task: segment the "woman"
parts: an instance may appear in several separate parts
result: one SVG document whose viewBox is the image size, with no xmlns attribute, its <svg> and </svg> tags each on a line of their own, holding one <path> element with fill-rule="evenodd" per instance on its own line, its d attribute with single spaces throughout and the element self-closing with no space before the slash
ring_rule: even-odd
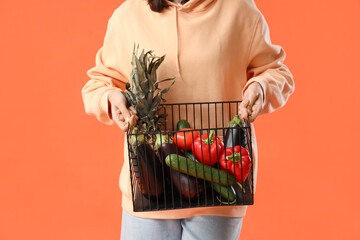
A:
<svg viewBox="0 0 360 240">
<path fill-rule="evenodd" d="M 271 44 L 268 27 L 264 18 L 252 0 L 190 0 L 186 1 L 148 0 L 128 0 L 115 10 L 109 21 L 103 45 L 96 54 L 96 66 L 88 71 L 90 79 L 82 89 L 82 94 L 86 112 L 95 116 L 100 122 L 111 125 L 115 123 L 124 131 L 136 123 L 135 111 L 126 108 L 126 100 L 121 93 L 131 71 L 131 59 L 134 43 L 138 43 L 143 49 L 152 50 L 158 55 L 167 55 L 158 72 L 158 79 L 176 76 L 176 83 L 166 96 L 168 103 L 242 100 L 238 110 L 239 116 L 252 122 L 262 113 L 269 113 L 283 106 L 294 90 L 293 76 L 283 62 L 286 54 L 281 47 Z M 130 191 L 129 163 L 125 146 L 124 163 L 120 177 L 120 187 L 122 194 L 123 219 L 122 224 L 122 239 L 235 239 L 239 237 L 242 221 L 246 211 L 246 206 L 192 208 L 178 210 L 147 212 L 133 212 Z M 255 185 L 257 172 L 257 151 L 254 130 L 252 124 L 252 137 Z"/>
</svg>

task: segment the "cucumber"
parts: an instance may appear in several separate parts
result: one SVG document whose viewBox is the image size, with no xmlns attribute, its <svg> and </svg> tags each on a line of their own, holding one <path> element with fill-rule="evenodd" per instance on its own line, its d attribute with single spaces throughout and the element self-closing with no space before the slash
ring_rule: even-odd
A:
<svg viewBox="0 0 360 240">
<path fill-rule="evenodd" d="M 217 183 L 224 185 L 232 185 L 235 183 L 235 179 L 233 176 L 222 170 L 220 170 L 190 159 L 176 154 L 171 154 L 166 157 L 165 161 L 167 165 L 173 169 L 186 174 L 209 181 Z"/>
<path fill-rule="evenodd" d="M 234 202 L 236 199 L 236 197 L 234 189 L 233 190 L 232 186 L 226 186 L 215 183 L 213 183 L 213 189 L 217 192 L 222 196 L 222 201 L 226 202 Z"/>
<path fill-rule="evenodd" d="M 188 121 L 184 120 L 179 120 L 177 124 L 177 129 L 178 131 L 184 128 L 190 128 L 190 125 Z"/>
</svg>

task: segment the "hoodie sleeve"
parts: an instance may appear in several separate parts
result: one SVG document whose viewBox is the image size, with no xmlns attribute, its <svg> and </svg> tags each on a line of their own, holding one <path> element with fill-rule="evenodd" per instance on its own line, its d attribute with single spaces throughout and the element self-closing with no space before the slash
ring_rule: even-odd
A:
<svg viewBox="0 0 360 240">
<path fill-rule="evenodd" d="M 110 115 L 108 97 L 110 92 L 115 91 L 121 91 L 121 88 L 124 89 L 127 79 L 125 75 L 120 71 L 117 59 L 120 57 L 117 50 L 117 45 L 119 41 L 119 32 L 116 27 L 117 23 L 116 24 L 114 13 L 109 20 L 108 23 L 103 45 L 98 51 L 95 58 L 96 62 L 95 66 L 87 71 L 87 75 L 91 78 L 82 89 L 82 97 L 86 113 L 90 115 L 94 115 L 99 121 L 108 125 L 112 125 L 114 123 Z"/>
<path fill-rule="evenodd" d="M 253 83 L 256 82 L 260 84 L 264 93 L 264 108 L 262 113 L 270 113 L 284 106 L 289 97 L 294 91 L 295 87 L 292 74 L 289 70 L 283 63 L 286 54 L 283 49 L 279 46 L 272 44 L 270 39 L 269 28 L 262 14 L 260 12 L 257 20 L 253 37 L 252 44 L 250 45 L 248 66 L 247 71 L 248 80 L 242 92 L 244 94 L 248 86 Z"/>
</svg>

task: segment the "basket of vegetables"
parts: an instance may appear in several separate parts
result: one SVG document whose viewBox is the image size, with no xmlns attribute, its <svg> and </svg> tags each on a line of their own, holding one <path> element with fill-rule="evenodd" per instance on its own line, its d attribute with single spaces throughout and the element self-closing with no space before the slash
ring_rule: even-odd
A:
<svg viewBox="0 0 360 240">
<path fill-rule="evenodd" d="M 243 205 L 253 205 L 253 169 L 250 126 L 248 122 L 242 121 L 236 114 L 240 101 L 213 102 L 164 104 L 163 94 L 168 92 L 173 83 L 167 88 L 163 90 L 159 89 L 159 83 L 166 81 L 175 81 L 171 79 L 157 81 L 156 70 L 165 58 L 153 56 L 151 51 L 147 52 L 142 51 L 138 58 L 136 50 L 133 52 L 131 80 L 126 86 L 125 96 L 129 104 L 136 109 L 138 116 L 138 122 L 134 128 L 128 130 L 127 138 L 129 157 L 131 188 L 134 211 L 145 211 L 168 210 L 197 207 Z"/>
</svg>

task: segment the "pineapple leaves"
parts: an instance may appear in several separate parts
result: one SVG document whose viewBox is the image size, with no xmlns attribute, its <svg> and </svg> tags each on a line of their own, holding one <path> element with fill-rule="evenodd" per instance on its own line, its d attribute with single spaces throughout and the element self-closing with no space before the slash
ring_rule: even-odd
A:
<svg viewBox="0 0 360 240">
<path fill-rule="evenodd" d="M 151 74 L 151 80 L 152 78 L 155 82 L 152 83 L 155 84 L 157 77 L 156 72 L 161 63 L 164 61 L 165 57 L 165 55 L 159 58 L 159 57 L 154 57 L 154 59 L 156 58 L 156 60 L 155 60 L 151 69 L 150 76 Z"/>
<path fill-rule="evenodd" d="M 145 98 L 145 97 L 149 91 L 148 87 L 146 86 L 148 85 L 147 82 L 148 82 L 146 78 L 144 69 L 142 65 L 141 64 L 140 59 L 136 58 L 135 57 L 136 67 L 137 70 L 136 73 L 135 85 L 141 94 L 140 96 L 141 98 Z"/>
<path fill-rule="evenodd" d="M 168 92 L 175 82 L 174 80 L 169 87 L 161 91 L 162 94 L 164 94 Z"/>
<path fill-rule="evenodd" d="M 139 132 L 143 132 L 160 131 L 165 121 L 165 114 L 160 114 L 160 110 L 165 109 L 161 102 L 164 101 L 163 94 L 167 93 L 174 83 L 174 78 L 168 78 L 157 82 L 157 70 L 165 58 L 165 55 L 160 57 L 154 55 L 152 50 L 148 51 L 142 50 L 138 56 L 139 48 L 135 43 L 131 62 L 132 70 L 130 76 L 130 81 L 126 85 L 126 92 L 123 93 L 129 105 L 134 106 L 137 112 L 139 118 L 135 128 L 139 129 Z M 168 81 L 173 81 L 168 88 L 161 90 L 159 87 L 161 83 L 167 82 Z"/>
<path fill-rule="evenodd" d="M 167 82 L 165 81 L 170 81 L 175 79 L 175 77 L 171 78 L 169 78 L 159 81 L 155 84 L 156 89 L 160 89 L 158 87 L 160 83 Z"/>
<path fill-rule="evenodd" d="M 146 62 L 143 60 L 145 60 L 144 57 L 144 51 L 143 49 L 139 57 L 139 61 L 141 66 L 144 66 L 144 70 L 146 73 Z"/>
</svg>

